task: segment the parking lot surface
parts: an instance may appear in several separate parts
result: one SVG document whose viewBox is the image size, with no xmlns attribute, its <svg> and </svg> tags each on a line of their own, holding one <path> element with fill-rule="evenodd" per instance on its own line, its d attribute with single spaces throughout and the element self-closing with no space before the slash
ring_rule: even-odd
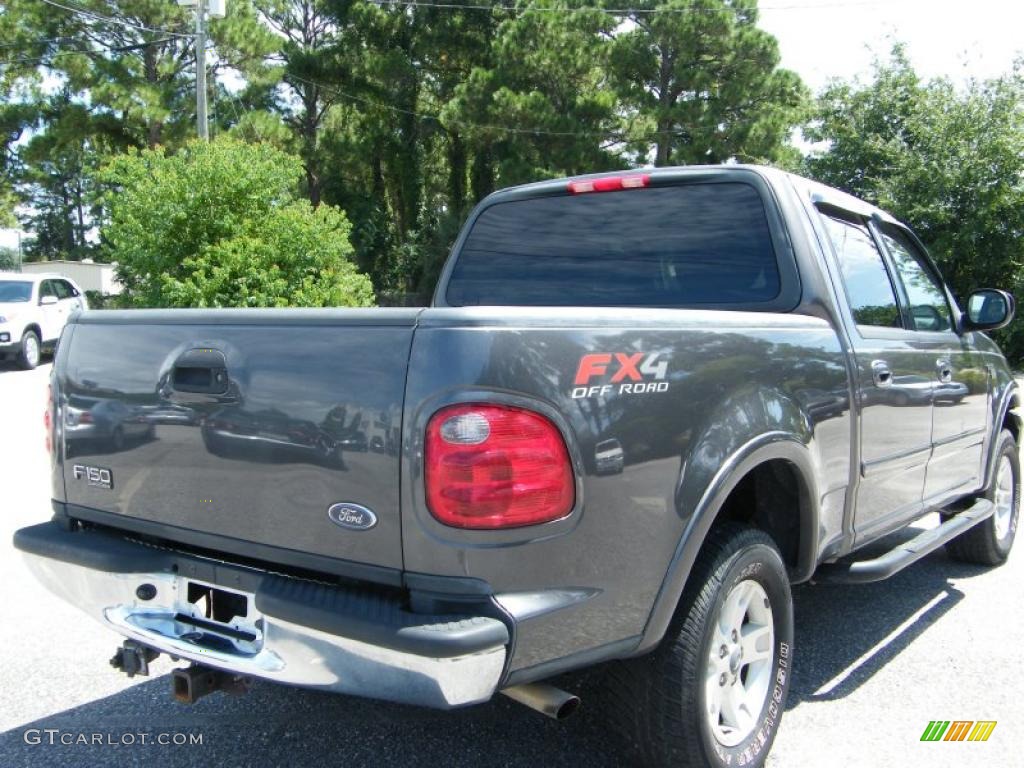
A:
<svg viewBox="0 0 1024 768">
<path fill-rule="evenodd" d="M 584 696 L 579 714 L 563 723 L 552 722 L 502 697 L 486 705 L 445 713 L 257 683 L 249 694 L 236 698 L 217 693 L 189 707 L 173 702 L 168 674 L 174 665 L 164 656 L 153 663 L 151 677 L 128 679 L 108 666 L 120 638 L 38 586 L 9 542 L 15 529 L 49 518 L 49 480 L 42 419 L 49 364 L 29 373 L 0 365 L 0 582 L 3 586 L 3 615 L 0 627 L 0 766 L 146 765 L 301 766 L 619 766 L 636 764 L 629 748 L 613 740 L 601 718 L 615 716 L 595 704 L 599 672 L 568 681 Z M 941 550 L 884 583 L 859 586 L 801 586 L 794 589 L 796 608 L 795 674 L 782 730 L 767 764 L 779 767 L 877 766 L 886 768 L 1020 765 L 1024 733 L 1024 699 L 1020 690 L 1024 661 L 1024 559 L 1019 544 L 1007 565 L 993 570 L 953 563 Z M 998 722 L 988 742 L 920 742 L 930 720 L 993 720 Z"/>
</svg>

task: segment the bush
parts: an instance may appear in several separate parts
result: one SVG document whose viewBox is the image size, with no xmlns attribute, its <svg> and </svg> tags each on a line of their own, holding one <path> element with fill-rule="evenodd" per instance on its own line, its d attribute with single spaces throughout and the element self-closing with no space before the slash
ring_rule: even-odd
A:
<svg viewBox="0 0 1024 768">
<path fill-rule="evenodd" d="M 85 296 L 90 309 L 103 309 L 116 306 L 115 302 L 118 297 L 106 294 L 100 291 L 92 290 L 85 290 Z"/>
<path fill-rule="evenodd" d="M 120 303 L 130 306 L 169 307 L 373 306 L 374 299 L 371 281 L 352 264 L 353 249 L 349 241 L 350 226 L 344 212 L 324 204 L 315 209 L 296 192 L 302 173 L 301 160 L 267 145 L 243 143 L 227 137 L 211 142 L 194 142 L 173 156 L 161 149 L 137 151 L 112 159 L 100 176 L 110 189 L 106 196 L 107 222 L 101 232 L 108 260 L 118 262 L 118 276 L 126 288 Z"/>
</svg>

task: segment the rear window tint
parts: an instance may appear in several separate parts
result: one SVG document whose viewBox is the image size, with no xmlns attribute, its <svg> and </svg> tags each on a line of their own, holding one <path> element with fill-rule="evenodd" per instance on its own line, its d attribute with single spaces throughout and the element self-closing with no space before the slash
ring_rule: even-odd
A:
<svg viewBox="0 0 1024 768">
<path fill-rule="evenodd" d="M 770 302 L 780 294 L 780 274 L 762 198 L 752 186 L 742 183 L 710 183 L 593 194 L 528 199 L 492 205 L 479 216 L 459 253 L 445 295 L 450 305 L 603 306 L 697 307 L 703 305 L 753 304 Z"/>
</svg>

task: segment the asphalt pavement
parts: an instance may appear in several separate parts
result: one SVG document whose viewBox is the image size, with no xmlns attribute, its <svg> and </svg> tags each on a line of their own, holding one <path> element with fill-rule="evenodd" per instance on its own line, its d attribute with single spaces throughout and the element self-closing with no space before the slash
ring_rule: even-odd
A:
<svg viewBox="0 0 1024 768">
<path fill-rule="evenodd" d="M 258 683 L 246 696 L 212 695 L 189 707 L 173 702 L 169 674 L 174 665 L 164 656 L 152 664 L 151 677 L 128 679 L 108 665 L 120 638 L 39 587 L 9 543 L 14 529 L 49 518 L 49 478 L 42 420 L 49 365 L 28 373 L 0 365 L 0 649 L 0 766 L 158 765 L 165 766 L 522 766 L 554 765 L 617 766 L 637 764 L 628 747 L 615 741 L 602 719 L 614 715 L 595 704 L 601 683 L 599 671 L 566 681 L 584 696 L 579 714 L 559 724 L 501 697 L 485 705 L 444 713 Z M 793 683 L 781 732 L 767 764 L 786 768 L 844 766 L 891 768 L 1020 765 L 1024 736 L 1021 647 L 1024 640 L 1024 559 L 1019 547 L 1005 566 L 993 570 L 956 564 L 939 551 L 886 582 L 860 586 L 802 586 L 795 588 L 796 630 Z M 988 742 L 920 742 L 929 720 L 997 720 Z"/>
</svg>

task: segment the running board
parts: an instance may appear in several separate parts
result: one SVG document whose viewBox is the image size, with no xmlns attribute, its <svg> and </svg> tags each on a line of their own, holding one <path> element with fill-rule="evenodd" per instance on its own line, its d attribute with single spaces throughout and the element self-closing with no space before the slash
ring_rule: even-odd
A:
<svg viewBox="0 0 1024 768">
<path fill-rule="evenodd" d="M 883 580 L 895 574 L 971 528 L 991 517 L 995 509 L 993 503 L 986 499 L 979 499 L 968 509 L 955 515 L 935 528 L 930 529 L 876 558 L 869 560 L 829 563 L 821 565 L 814 574 L 812 581 L 819 583 L 844 584 L 873 582 Z"/>
</svg>

